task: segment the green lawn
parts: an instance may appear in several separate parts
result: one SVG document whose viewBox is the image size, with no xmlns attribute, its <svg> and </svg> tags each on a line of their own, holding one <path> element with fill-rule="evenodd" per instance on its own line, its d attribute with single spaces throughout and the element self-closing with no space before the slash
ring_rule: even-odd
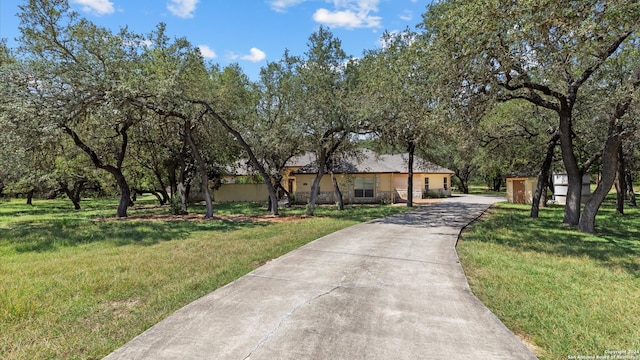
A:
<svg viewBox="0 0 640 360">
<path fill-rule="evenodd" d="M 622 350 L 640 359 L 640 210 L 627 208 L 624 216 L 616 216 L 612 203 L 607 203 L 596 220 L 598 233 L 591 235 L 578 232 L 562 223 L 563 207 L 542 208 L 539 219 L 529 219 L 529 207 L 510 204 L 499 204 L 491 209 L 490 213 L 464 231 L 458 246 L 459 255 L 474 293 L 514 332 L 535 345 L 540 359 L 566 359 L 571 356 L 605 356 L 607 351 Z"/>
<path fill-rule="evenodd" d="M 51 201 L 35 200 L 33 206 L 24 206 L 24 200 L 4 200 L 0 205 L 0 333 L 0 359 L 99 359 L 184 305 L 251 271 L 261 264 L 326 234 L 359 222 L 404 211 L 407 207 L 385 206 L 348 207 L 344 212 L 337 212 L 334 207 L 318 207 L 317 217 L 286 222 L 244 222 L 223 220 L 195 221 L 151 221 L 109 220 L 115 214 L 116 202 L 109 200 L 84 201 L 82 211 L 70 211 L 70 202 L 61 200 Z M 231 204 L 216 207 L 216 214 L 267 214 L 260 204 Z M 155 207 L 151 199 L 143 199 L 129 212 L 132 217 L 147 214 L 167 213 L 168 209 Z M 304 214 L 304 208 L 283 209 L 283 214 Z M 204 213 L 202 208 L 196 207 L 194 211 Z"/>
</svg>

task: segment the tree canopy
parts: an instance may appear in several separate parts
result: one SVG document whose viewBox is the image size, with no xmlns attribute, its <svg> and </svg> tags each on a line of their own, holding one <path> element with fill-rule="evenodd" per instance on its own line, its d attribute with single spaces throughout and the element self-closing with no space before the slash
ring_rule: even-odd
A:
<svg viewBox="0 0 640 360">
<path fill-rule="evenodd" d="M 324 26 L 311 33 L 305 54 L 292 55 L 286 50 L 281 59 L 265 64 L 258 79 L 250 79 L 236 63 L 223 68 L 207 61 L 186 38 L 169 38 L 163 23 L 146 35 L 100 27 L 71 10 L 67 0 L 28 0 L 21 6 L 19 47 L 13 50 L 0 40 L 0 136 L 5 146 L 0 151 L 0 192 L 63 191 L 78 209 L 84 188 L 101 186 L 117 188 L 120 198 L 117 215 L 124 218 L 137 193 L 154 193 L 161 203 L 170 203 L 174 212 L 186 214 L 190 189 L 198 187 L 207 205 L 206 218 L 214 214 L 211 189 L 219 184 L 226 172 L 241 162 L 263 179 L 269 193 L 270 212 L 278 215 L 278 189 L 286 192 L 281 183 L 286 162 L 294 156 L 309 152 L 315 153 L 317 170 L 307 211 L 313 215 L 320 180 L 344 154 L 355 154 L 363 139 L 374 139 L 380 149 L 422 155 L 454 170 L 464 192 L 472 176 L 483 177 L 499 186 L 504 173 L 524 171 L 539 174 L 539 199 L 551 171 L 566 171 L 570 183 L 564 221 L 584 231 L 594 231 L 595 214 L 612 185 L 630 187 L 637 173 L 638 87 L 640 80 L 639 45 L 640 3 L 630 0 L 551 1 L 443 0 L 429 5 L 418 28 L 384 34 L 379 49 L 367 50 L 358 59 L 344 53 L 340 39 Z M 581 177 L 589 171 L 602 173 L 602 182 L 581 213 Z M 333 182 L 338 199 L 342 199 L 337 181 Z M 110 180 L 96 175 L 96 171 L 108 174 Z"/>
</svg>

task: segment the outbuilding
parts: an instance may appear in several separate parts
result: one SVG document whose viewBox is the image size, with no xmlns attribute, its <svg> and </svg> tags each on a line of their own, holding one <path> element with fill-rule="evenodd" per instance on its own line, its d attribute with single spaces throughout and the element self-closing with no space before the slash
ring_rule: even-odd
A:
<svg viewBox="0 0 640 360">
<path fill-rule="evenodd" d="M 519 174 L 513 174 L 505 175 L 504 177 L 506 181 L 506 196 L 508 202 L 518 204 L 533 204 L 533 198 L 537 184 L 537 177 L 529 174 L 521 173 Z"/>
<path fill-rule="evenodd" d="M 565 205 L 569 186 L 568 175 L 563 173 L 558 175 L 557 173 L 553 175 L 554 193 L 554 201 L 558 204 Z M 587 202 L 591 195 L 591 189 L 590 191 L 591 182 L 591 178 L 590 174 L 585 174 L 582 176 L 581 199 L 581 203 L 583 204 Z"/>
</svg>

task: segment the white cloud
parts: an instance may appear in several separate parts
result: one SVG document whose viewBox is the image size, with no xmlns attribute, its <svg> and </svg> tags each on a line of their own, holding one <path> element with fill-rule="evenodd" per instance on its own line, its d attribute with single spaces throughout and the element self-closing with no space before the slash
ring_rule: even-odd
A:
<svg viewBox="0 0 640 360">
<path fill-rule="evenodd" d="M 215 51 L 208 46 L 206 45 L 198 45 L 198 47 L 202 56 L 205 58 L 214 59 L 212 58 L 217 58 L 217 55 Z"/>
<path fill-rule="evenodd" d="M 286 8 L 294 6 L 307 0 L 270 0 L 269 2 L 271 6 L 272 9 L 278 12 L 282 12 L 286 11 Z"/>
<path fill-rule="evenodd" d="M 333 8 L 328 9 L 324 8 L 317 9 L 313 16 L 313 20 L 318 23 L 326 25 L 330 27 L 342 27 L 350 29 L 359 28 L 382 28 L 381 24 L 382 18 L 374 15 L 380 11 L 378 6 L 381 0 L 324 0 L 325 2 L 333 4 Z M 285 12 L 287 8 L 292 7 L 309 0 L 267 0 L 273 10 L 279 12 Z"/>
<path fill-rule="evenodd" d="M 265 59 L 267 55 L 263 51 L 255 47 L 250 49 L 250 53 L 251 54 L 240 57 L 243 60 L 245 60 L 253 62 L 259 62 Z"/>
<path fill-rule="evenodd" d="M 81 5 L 82 11 L 90 13 L 94 13 L 98 15 L 111 14 L 115 12 L 114 8 L 113 3 L 108 0 L 72 0 L 72 2 Z"/>
<path fill-rule="evenodd" d="M 167 8 L 172 14 L 181 18 L 191 18 L 194 16 L 194 12 L 197 4 L 200 0 L 171 0 L 171 4 L 167 4 Z"/>
<path fill-rule="evenodd" d="M 345 11 L 332 11 L 322 8 L 316 11 L 313 16 L 313 20 L 319 23 L 327 25 L 330 27 L 341 27 L 352 28 L 361 27 L 362 20 L 358 18 L 357 14 L 356 14 L 349 10 Z"/>
<path fill-rule="evenodd" d="M 399 16 L 400 19 L 405 21 L 409 21 L 413 20 L 413 12 L 409 10 L 404 10 Z"/>
<path fill-rule="evenodd" d="M 378 5 L 380 0 L 332 0 L 335 10 L 330 10 L 321 8 L 316 11 L 313 16 L 314 21 L 332 27 L 344 27 L 349 29 L 358 28 L 380 28 L 382 17 L 371 15 L 379 11 Z"/>
</svg>

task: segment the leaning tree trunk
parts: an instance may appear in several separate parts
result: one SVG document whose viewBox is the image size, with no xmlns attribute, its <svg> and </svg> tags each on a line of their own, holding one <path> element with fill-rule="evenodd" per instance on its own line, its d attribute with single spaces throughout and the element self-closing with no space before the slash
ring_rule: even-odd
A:
<svg viewBox="0 0 640 360">
<path fill-rule="evenodd" d="M 596 189 L 585 206 L 585 208 L 578 225 L 578 230 L 591 233 L 595 232 L 595 217 L 601 205 L 613 184 L 618 170 L 618 162 L 622 144 L 622 125 L 617 121 L 625 114 L 631 103 L 631 98 L 619 102 L 615 107 L 609 119 L 609 136 L 602 152 L 602 177 Z M 640 82 L 640 66 L 633 75 L 633 84 L 636 89 Z"/>
<path fill-rule="evenodd" d="M 548 179 L 549 179 L 549 171 L 552 163 L 555 148 L 559 139 L 558 133 L 556 131 L 552 136 L 547 145 L 547 149 L 545 158 L 542 164 L 538 175 L 537 184 L 533 199 L 530 216 L 532 218 L 538 218 L 541 199 L 544 199 L 546 204 L 546 196 L 543 196 L 543 192 L 546 192 Z"/>
<path fill-rule="evenodd" d="M 560 144 L 563 162 L 567 173 L 568 182 L 568 186 L 563 223 L 571 225 L 578 225 L 580 218 L 581 195 L 582 187 L 582 173 L 578 165 L 573 149 L 573 138 L 570 113 L 560 113 L 560 119 L 559 134 Z"/>
<path fill-rule="evenodd" d="M 80 202 L 81 198 L 81 193 L 84 188 L 86 181 L 82 180 L 74 182 L 73 189 L 69 189 L 68 184 L 64 181 L 59 181 L 60 187 L 67 196 L 73 205 L 75 210 L 80 210 L 81 208 Z"/>
<path fill-rule="evenodd" d="M 312 184 L 311 191 L 309 198 L 309 201 L 306 208 L 306 215 L 313 216 L 315 212 L 315 208 L 317 199 L 317 195 L 319 191 L 320 182 L 322 177 L 323 177 L 324 173 L 322 169 L 323 164 L 318 171 L 314 180 Z"/>
<path fill-rule="evenodd" d="M 602 178 L 596 189 L 585 206 L 585 208 L 578 225 L 578 230 L 591 233 L 595 232 L 595 219 L 597 212 L 613 184 L 618 167 L 618 159 L 622 142 L 622 125 L 618 120 L 622 118 L 626 113 L 632 101 L 632 97 L 630 96 L 617 103 L 609 119 L 609 136 L 605 144 L 602 154 Z M 631 79 L 631 83 L 635 91 L 640 85 L 640 65 L 634 72 Z"/>
<path fill-rule="evenodd" d="M 190 121 L 185 121 L 184 128 L 185 134 L 184 132 L 185 138 L 190 147 L 192 155 L 198 166 L 198 169 L 200 173 L 201 186 L 201 190 L 206 204 L 206 210 L 205 219 L 209 219 L 213 217 L 213 204 L 211 196 L 209 189 L 209 180 L 206 167 L 206 164 L 199 151 L 193 139 L 191 131 L 192 129 L 192 125 Z"/>
<path fill-rule="evenodd" d="M 163 197 L 162 192 L 163 191 L 150 190 L 149 193 L 153 195 L 157 199 L 160 206 L 162 206 L 166 204 L 165 198 Z M 166 190 L 165 191 L 166 193 Z"/>
<path fill-rule="evenodd" d="M 70 136 L 76 145 L 88 155 L 96 167 L 110 173 L 115 179 L 121 193 L 121 197 L 117 211 L 117 217 L 122 218 L 127 217 L 127 209 L 131 202 L 131 192 L 128 184 L 122 170 L 122 164 L 124 160 L 128 143 L 128 136 L 127 131 L 131 124 L 130 122 L 127 122 L 117 131 L 122 138 L 122 142 L 120 147 L 120 151 L 115 166 L 106 164 L 105 165 L 95 151 L 80 139 L 79 135 L 72 129 L 66 125 L 62 125 L 62 130 Z"/>
<path fill-rule="evenodd" d="M 279 216 L 278 201 L 275 188 L 271 182 L 271 179 L 268 173 L 262 164 L 258 160 L 250 145 L 245 140 L 241 133 L 235 129 L 211 107 L 209 103 L 202 101 L 194 101 L 192 102 L 203 106 L 208 114 L 221 124 L 226 131 L 233 136 L 238 141 L 249 157 L 251 164 L 257 169 L 264 179 L 269 195 L 271 205 L 270 210 L 273 216 Z"/>
<path fill-rule="evenodd" d="M 408 146 L 408 177 L 407 200 L 407 207 L 413 207 L 413 177 L 414 173 L 413 168 L 414 164 L 415 144 L 414 142 L 410 142 Z"/>
<path fill-rule="evenodd" d="M 578 225 L 578 230 L 589 233 L 595 232 L 595 218 L 599 208 L 612 187 L 615 179 L 618 165 L 618 152 L 621 142 L 620 135 L 616 132 L 610 136 L 605 145 L 602 155 L 602 177 L 596 189 L 589 199 L 586 204 Z"/>
</svg>

